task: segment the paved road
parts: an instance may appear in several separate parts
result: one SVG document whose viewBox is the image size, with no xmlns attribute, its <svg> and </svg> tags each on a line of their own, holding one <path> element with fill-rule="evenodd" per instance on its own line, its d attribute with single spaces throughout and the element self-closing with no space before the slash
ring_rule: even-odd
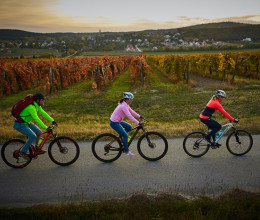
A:
<svg viewBox="0 0 260 220">
<path fill-rule="evenodd" d="M 140 157 L 134 144 L 131 149 L 137 155 L 133 158 L 126 158 L 122 156 L 116 162 L 109 164 L 102 163 L 95 159 L 91 152 L 91 143 L 79 143 L 81 150 L 80 156 L 76 163 L 68 167 L 60 167 L 51 162 L 47 155 L 42 155 L 24 169 L 15 169 L 7 167 L 1 159 L 0 162 L 0 206 L 28 206 L 41 203 L 51 203 L 71 201 L 95 200 L 119 197 L 125 197 L 135 193 L 150 193 L 154 194 L 163 192 L 176 193 L 188 196 L 192 196 L 198 194 L 205 194 L 209 195 L 224 192 L 237 187 L 249 191 L 260 191 L 260 152 L 259 147 L 260 139 L 260 135 L 254 135 L 254 148 L 246 155 L 241 157 L 237 157 L 230 154 L 225 147 L 214 150 L 210 149 L 208 153 L 201 158 L 192 158 L 185 154 L 182 148 L 182 143 L 183 139 L 178 138 L 169 140 L 169 150 L 165 158 L 157 162 L 149 162 Z"/>
</svg>

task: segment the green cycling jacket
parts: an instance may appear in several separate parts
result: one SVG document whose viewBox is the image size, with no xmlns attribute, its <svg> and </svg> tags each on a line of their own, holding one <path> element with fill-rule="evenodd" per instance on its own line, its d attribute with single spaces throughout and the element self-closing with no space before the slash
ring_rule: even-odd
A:
<svg viewBox="0 0 260 220">
<path fill-rule="evenodd" d="M 24 123 L 29 123 L 33 120 L 41 127 L 44 129 L 46 129 L 48 128 L 42 121 L 38 116 L 37 114 L 38 112 L 44 117 L 51 122 L 52 122 L 55 120 L 47 114 L 42 108 L 42 107 L 37 104 L 37 102 L 33 102 L 35 103 L 29 105 L 22 110 L 20 114 L 21 118 L 26 122 Z"/>
</svg>

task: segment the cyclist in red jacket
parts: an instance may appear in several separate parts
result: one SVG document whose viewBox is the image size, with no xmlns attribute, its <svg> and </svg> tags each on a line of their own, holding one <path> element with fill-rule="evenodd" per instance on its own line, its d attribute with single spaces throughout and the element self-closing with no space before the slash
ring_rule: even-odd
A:
<svg viewBox="0 0 260 220">
<path fill-rule="evenodd" d="M 209 143 L 214 145 L 221 146 L 220 144 L 216 143 L 215 142 L 215 135 L 221 128 L 222 127 L 220 123 L 215 120 L 214 120 L 211 118 L 213 113 L 217 112 L 218 110 L 226 117 L 231 121 L 232 121 L 236 123 L 239 121 L 236 119 L 235 119 L 228 114 L 224 109 L 220 103 L 220 101 L 221 103 L 225 97 L 226 99 L 226 93 L 222 90 L 217 90 L 216 93 L 211 99 L 208 103 L 204 110 L 201 112 L 200 117 L 201 122 L 208 126 L 209 129 L 211 129 L 208 133 L 205 138 Z M 210 140 L 211 136 L 213 139 L 213 144 Z"/>
</svg>

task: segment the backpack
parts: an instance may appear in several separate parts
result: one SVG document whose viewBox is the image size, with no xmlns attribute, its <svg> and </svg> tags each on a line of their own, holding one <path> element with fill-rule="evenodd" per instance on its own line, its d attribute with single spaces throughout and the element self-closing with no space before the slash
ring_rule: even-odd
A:
<svg viewBox="0 0 260 220">
<path fill-rule="evenodd" d="M 18 101 L 12 106 L 11 111 L 12 116 L 16 118 L 17 120 L 17 122 L 24 122 L 24 121 L 20 116 L 21 111 L 30 104 L 32 104 L 34 101 L 33 95 L 31 94 L 30 94 L 25 97 L 25 98 Z"/>
</svg>

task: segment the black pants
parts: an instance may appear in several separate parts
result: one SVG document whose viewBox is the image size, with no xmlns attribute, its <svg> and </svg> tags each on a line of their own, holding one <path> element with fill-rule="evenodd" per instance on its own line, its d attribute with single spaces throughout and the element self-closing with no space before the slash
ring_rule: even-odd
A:
<svg viewBox="0 0 260 220">
<path fill-rule="evenodd" d="M 207 125 L 208 128 L 212 130 L 207 134 L 207 137 L 213 137 L 214 142 L 215 140 L 215 135 L 221 128 L 222 127 L 220 123 L 217 122 L 217 121 L 210 118 L 211 119 L 204 119 L 200 118 L 200 121 L 206 125 Z"/>
</svg>

